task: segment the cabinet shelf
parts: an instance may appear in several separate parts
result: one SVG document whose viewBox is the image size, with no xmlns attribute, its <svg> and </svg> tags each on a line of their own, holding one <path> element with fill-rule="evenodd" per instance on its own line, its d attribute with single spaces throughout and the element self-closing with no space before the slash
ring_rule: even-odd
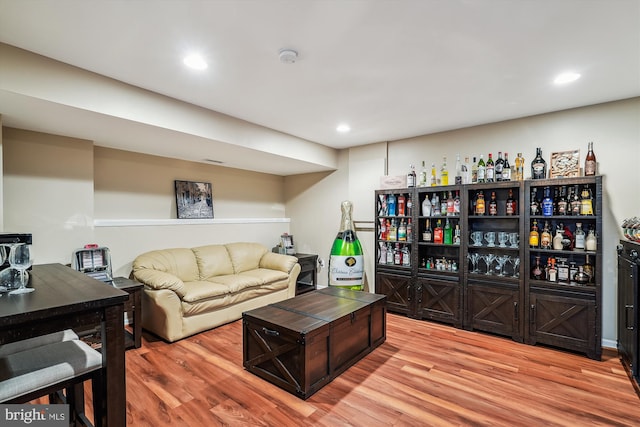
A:
<svg viewBox="0 0 640 427">
<path fill-rule="evenodd" d="M 530 345 L 543 344 L 584 353 L 590 358 L 601 359 L 601 334 L 602 232 L 602 176 L 590 177 L 564 178 L 382 190 L 376 191 L 376 235 L 380 238 L 380 227 L 387 218 L 412 220 L 413 241 L 377 241 L 376 261 L 383 245 L 400 243 L 405 256 L 410 256 L 410 266 L 375 264 L 375 293 L 385 294 L 391 311 L 405 314 L 416 319 L 435 320 L 470 330 L 476 330 L 503 335 Z M 561 221 L 572 233 L 578 222 L 584 223 L 583 230 L 594 229 L 597 241 L 596 251 L 574 251 L 532 248 L 528 246 L 530 229 L 535 219 L 541 230 L 546 220 L 553 229 Z M 537 200 L 547 185 L 552 192 L 577 185 L 587 186 L 592 196 L 593 215 L 531 215 L 532 196 Z M 547 265 L 548 258 L 565 258 L 582 265 L 588 255 L 595 271 L 594 284 L 560 283 L 531 279 L 530 270 L 537 256 L 542 264 Z M 421 215 L 422 202 L 436 194 L 440 197 L 449 191 L 458 196 L 460 213 L 455 215 Z M 452 228 L 460 231 L 461 244 L 450 245 L 421 241 L 428 220 L 433 233 L 437 220 L 452 222 Z M 412 209 L 406 217 L 385 215 L 386 197 L 392 194 L 412 199 Z M 491 254 L 508 257 L 504 268 L 505 276 L 499 276 L 495 260 L 489 260 L 489 275 L 483 274 L 487 268 L 482 256 Z M 457 271 L 423 268 L 425 261 L 441 262 L 444 257 L 447 266 L 456 265 Z M 475 215 L 476 202 L 481 191 L 484 195 L 486 215 Z M 508 240 L 506 248 L 498 246 L 504 237 L 499 232 L 508 233 L 512 239 L 517 234 L 518 247 L 512 247 Z M 490 198 L 494 192 L 497 203 L 497 215 L 488 215 Z M 488 247 L 484 238 L 488 232 L 495 232 L 495 246 Z M 472 233 L 481 233 L 483 246 L 476 246 L 471 238 Z M 477 258 L 481 274 L 471 272 Z M 509 197 L 516 202 L 507 204 Z"/>
</svg>

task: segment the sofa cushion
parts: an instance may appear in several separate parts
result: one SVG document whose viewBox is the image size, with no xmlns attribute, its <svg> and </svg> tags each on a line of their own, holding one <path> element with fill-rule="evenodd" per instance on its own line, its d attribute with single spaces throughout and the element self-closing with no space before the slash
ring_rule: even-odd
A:
<svg viewBox="0 0 640 427">
<path fill-rule="evenodd" d="M 269 251 L 263 245 L 256 243 L 249 243 L 243 242 L 241 243 L 233 243 L 224 245 L 227 249 L 233 265 L 234 271 L 237 274 L 249 270 L 258 269 L 260 261 L 263 255 Z"/>
<path fill-rule="evenodd" d="M 261 268 L 257 268 L 259 269 L 249 270 L 236 275 L 238 277 L 250 277 L 255 279 L 261 284 L 268 284 L 283 280 L 288 281 L 288 274 L 278 270 L 273 270 Z"/>
<path fill-rule="evenodd" d="M 206 280 L 215 276 L 234 274 L 232 262 L 228 252 L 224 245 L 208 245 L 206 246 L 197 247 L 192 249 L 195 255 L 200 274 L 200 280 Z"/>
<path fill-rule="evenodd" d="M 138 256 L 134 261 L 132 268 L 135 276 L 136 271 L 141 270 L 155 270 L 169 273 L 177 277 L 184 282 L 190 281 L 199 280 L 200 276 L 198 266 L 194 252 L 190 249 L 184 248 L 176 248 L 172 249 L 168 249 L 151 251 Z"/>
<path fill-rule="evenodd" d="M 224 284 L 207 281 L 193 281 L 191 282 L 186 282 L 184 287 L 185 291 L 181 299 L 187 302 L 195 302 L 211 298 L 223 296 L 229 293 L 229 287 Z"/>
</svg>

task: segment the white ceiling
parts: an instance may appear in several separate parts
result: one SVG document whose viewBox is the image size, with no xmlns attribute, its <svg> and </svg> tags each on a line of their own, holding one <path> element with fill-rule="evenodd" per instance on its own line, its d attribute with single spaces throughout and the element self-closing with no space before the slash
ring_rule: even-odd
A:
<svg viewBox="0 0 640 427">
<path fill-rule="evenodd" d="M 640 96 L 640 0 L 240 0 L 236 1 L 218 0 L 100 0 L 0 0 L 0 41 L 136 86 L 336 149 L 398 139 L 632 97 Z M 203 73 L 185 69 L 181 57 L 193 49 L 205 55 L 210 67 Z M 551 82 L 559 72 L 574 70 L 583 76 L 570 86 L 558 87 Z M 281 48 L 292 48 L 300 53 L 296 64 L 282 64 L 277 57 Z M 29 126 L 29 117 L 5 116 L 5 125 Z M 334 128 L 345 121 L 353 128 L 349 134 L 338 134 Z M 64 132 L 84 137 L 69 123 Z M 125 142 L 136 152 L 134 140 Z M 9 106 L 0 104 L 0 114 Z M 68 111 L 61 113 L 68 123 Z"/>
</svg>

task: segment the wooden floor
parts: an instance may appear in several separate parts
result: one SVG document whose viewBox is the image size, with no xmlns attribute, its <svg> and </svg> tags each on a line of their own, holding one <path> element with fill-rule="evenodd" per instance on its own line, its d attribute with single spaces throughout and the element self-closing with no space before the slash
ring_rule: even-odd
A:
<svg viewBox="0 0 640 427">
<path fill-rule="evenodd" d="M 502 426 L 640 426 L 640 401 L 615 353 L 607 350 L 600 362 L 575 354 L 521 344 L 502 338 L 387 314 L 387 342 L 304 402 L 244 370 L 242 364 L 242 327 L 241 320 L 169 345 L 146 334 L 141 349 L 127 351 L 127 422 L 129 426 L 367 426 L 462 426 L 479 425 Z"/>
</svg>

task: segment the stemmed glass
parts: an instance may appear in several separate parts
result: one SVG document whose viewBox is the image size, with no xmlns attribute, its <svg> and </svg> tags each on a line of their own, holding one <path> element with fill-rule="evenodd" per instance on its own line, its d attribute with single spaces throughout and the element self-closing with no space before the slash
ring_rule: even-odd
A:
<svg viewBox="0 0 640 427">
<path fill-rule="evenodd" d="M 487 275 L 491 275 L 491 265 L 493 262 L 497 257 L 495 254 L 486 254 L 481 257 L 484 259 L 486 266 L 487 269 L 485 274 Z"/>
<path fill-rule="evenodd" d="M 501 255 L 496 258 L 497 264 L 496 269 L 500 271 L 499 272 L 498 276 L 505 276 L 504 271 L 504 266 L 509 259 L 510 259 L 510 255 Z"/>
<path fill-rule="evenodd" d="M 480 256 L 480 254 L 476 253 L 467 253 L 467 258 L 471 261 L 473 268 L 474 269 L 470 272 L 473 273 L 479 273 L 478 267 L 478 263 Z"/>
<path fill-rule="evenodd" d="M 19 288 L 9 292 L 9 294 L 20 294 L 33 292 L 35 289 L 26 287 L 27 277 L 26 270 L 32 265 L 31 250 L 30 245 L 22 243 L 11 245 L 9 257 L 9 262 L 11 266 L 20 272 L 20 286 Z"/>
<path fill-rule="evenodd" d="M 519 269 L 520 259 L 519 257 L 515 257 L 513 260 L 513 276 L 514 278 L 518 278 L 519 276 Z"/>
</svg>

